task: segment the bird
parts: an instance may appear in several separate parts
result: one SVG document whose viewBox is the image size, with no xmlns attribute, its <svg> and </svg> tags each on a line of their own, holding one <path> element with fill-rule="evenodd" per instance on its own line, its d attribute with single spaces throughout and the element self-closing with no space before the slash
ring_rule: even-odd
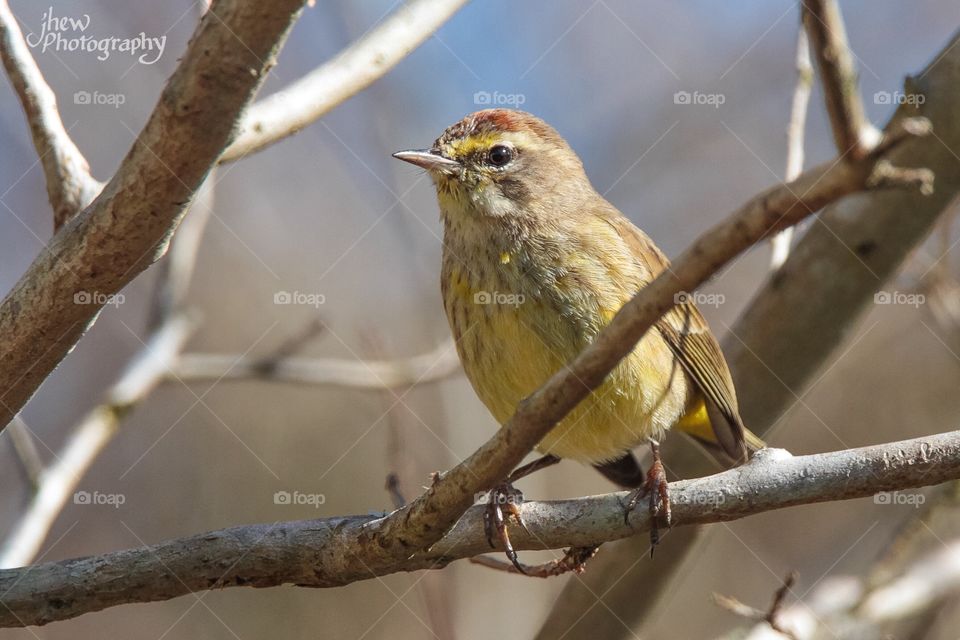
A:
<svg viewBox="0 0 960 640">
<path fill-rule="evenodd" d="M 496 108 L 477 111 L 448 127 L 429 148 L 398 151 L 394 157 L 427 170 L 436 190 L 443 229 L 441 277 L 442 304 L 466 375 L 481 401 L 502 426 L 520 403 L 587 347 L 627 301 L 671 265 L 653 241 L 593 187 L 577 154 L 555 129 L 537 116 L 519 110 Z M 694 438 L 717 457 L 738 465 L 764 443 L 744 426 L 731 374 L 719 345 L 690 294 L 680 294 L 675 305 L 647 333 L 596 389 L 541 440 L 536 448 L 544 456 L 514 471 L 496 491 L 485 519 L 488 539 L 498 535 L 514 567 L 526 573 L 508 539 L 507 520 L 511 515 L 521 523 L 511 483 L 528 474 L 565 458 L 594 467 L 616 485 L 633 489 L 627 511 L 648 496 L 654 524 L 661 515 L 669 526 L 669 494 L 657 443 L 673 428 Z M 631 451 L 648 442 L 654 454 L 650 471 L 645 474 Z M 658 540 L 656 525 L 651 530 L 651 550 Z"/>
</svg>

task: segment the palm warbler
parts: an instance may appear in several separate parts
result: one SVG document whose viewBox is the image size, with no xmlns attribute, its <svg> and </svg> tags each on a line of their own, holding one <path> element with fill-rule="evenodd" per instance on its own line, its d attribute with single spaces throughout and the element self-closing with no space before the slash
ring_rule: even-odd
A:
<svg viewBox="0 0 960 640">
<path fill-rule="evenodd" d="M 625 302 L 670 264 L 651 239 L 593 189 L 575 152 L 550 125 L 527 113 L 500 108 L 475 112 L 447 129 L 428 150 L 401 151 L 393 155 L 427 170 L 435 183 L 444 229 L 441 285 L 444 306 L 464 369 L 477 394 L 499 422 L 506 422 L 520 402 L 589 345 Z M 603 383 L 540 442 L 537 449 L 552 459 L 568 458 L 594 466 L 621 486 L 640 487 L 648 482 L 629 450 L 675 427 L 737 462 L 745 459 L 748 448 L 760 444 L 743 426 L 730 373 L 717 342 L 694 303 L 681 299 L 615 368 Z"/>
</svg>

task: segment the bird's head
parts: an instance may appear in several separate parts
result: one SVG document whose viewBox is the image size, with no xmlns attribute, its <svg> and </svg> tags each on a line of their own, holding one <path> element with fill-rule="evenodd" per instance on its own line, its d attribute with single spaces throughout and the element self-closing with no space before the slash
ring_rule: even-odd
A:
<svg viewBox="0 0 960 640">
<path fill-rule="evenodd" d="M 553 128 L 537 117 L 525 112 L 506 109 L 488 109 L 471 114 L 447 129 L 429 149 L 401 151 L 392 155 L 397 158 L 426 169 L 436 184 L 441 207 L 446 213 L 455 210 L 474 215 L 500 217 L 526 217 L 548 208 L 550 201 L 572 202 L 576 195 L 592 192 L 579 159 L 566 142 Z"/>
</svg>

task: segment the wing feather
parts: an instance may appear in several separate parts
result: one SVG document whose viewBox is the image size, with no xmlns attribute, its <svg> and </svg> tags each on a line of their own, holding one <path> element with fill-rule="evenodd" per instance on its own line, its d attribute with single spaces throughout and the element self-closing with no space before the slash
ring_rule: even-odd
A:
<svg viewBox="0 0 960 640">
<path fill-rule="evenodd" d="M 704 395 L 706 409 L 717 441 L 726 453 L 736 460 L 744 460 L 746 456 L 745 429 L 740 415 L 734 384 L 727 364 L 717 341 L 696 305 L 690 301 L 682 301 L 664 315 L 655 326 L 672 350 L 689 376 Z M 669 267 L 669 261 L 650 239 L 627 219 L 615 211 L 604 216 L 628 245 L 635 258 L 642 263 L 652 279 Z"/>
</svg>

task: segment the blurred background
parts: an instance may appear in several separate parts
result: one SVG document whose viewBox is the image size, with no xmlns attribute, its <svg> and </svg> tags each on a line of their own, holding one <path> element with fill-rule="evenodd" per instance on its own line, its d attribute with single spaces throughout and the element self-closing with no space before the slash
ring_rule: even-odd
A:
<svg viewBox="0 0 960 640">
<path fill-rule="evenodd" d="M 783 177 L 798 20 L 797 2 L 533 1 L 476 0 L 383 79 L 292 138 L 217 171 L 214 202 L 188 299 L 203 319 L 187 350 L 264 357 L 315 321 L 323 330 L 300 347 L 300 355 L 354 359 L 407 357 L 431 351 L 449 337 L 437 287 L 442 233 L 432 185 L 419 170 L 390 158 L 395 150 L 425 146 L 464 114 L 489 106 L 517 106 L 551 122 L 579 153 L 595 186 L 672 256 L 745 200 Z M 166 382 L 133 411 L 77 488 L 122 497 L 122 504 L 67 504 L 50 533 L 40 557 L 56 560 L 132 547 L 231 525 L 390 510 L 384 477 L 396 470 L 405 496 L 415 496 L 433 471 L 451 468 L 491 435 L 497 426 L 458 369 L 440 381 L 386 392 L 256 381 Z M 459 562 L 441 572 L 393 575 L 336 589 L 228 589 L 157 603 L 123 606 L 38 629 L 0 632 L 4 638 L 180 638 L 424 638 L 533 637 L 569 576 L 548 580 L 524 579 Z M 875 305 L 814 384 L 767 439 L 797 454 L 835 450 L 960 428 L 958 341 L 920 305 Z M 791 509 L 716 526 L 644 629 L 647 637 L 710 637 L 743 623 L 709 601 L 717 590 L 763 608 L 789 569 L 800 569 L 797 594 L 811 590 L 827 575 L 862 572 L 916 507 L 865 500 Z M 111 176 L 146 119 L 196 24 L 200 10 L 187 0 L 159 3 L 58 0 L 52 4 L 12 0 L 24 33 L 40 32 L 44 11 L 88 20 L 94 37 L 166 36 L 165 49 L 153 65 L 116 53 L 102 61 L 88 53 L 32 50 L 58 98 L 64 122 L 100 180 Z M 145 341 L 156 266 L 129 286 L 37 393 L 22 414 L 45 461 L 51 461 L 75 423 L 91 408 Z M 960 5 L 950 0 L 860 0 L 841 2 L 870 119 L 881 125 L 895 109 L 889 97 L 940 51 L 960 22 Z M 7 81 L 0 84 L 0 289 L 8 292 L 51 236 L 52 220 L 43 178 L 19 104 Z M 400 4 L 389 0 L 321 0 L 303 14 L 262 92 L 267 94 L 293 81 L 372 28 Z M 768 272 L 769 248 L 761 245 L 738 260 L 706 287 L 722 302 L 702 309 L 721 337 Z M 612 487 L 593 471 L 567 461 L 521 483 L 528 498 L 547 499 L 607 492 Z M 31 496 L 7 435 L 0 436 L 0 534 L 11 529 Z M 835 153 L 819 90 L 815 84 L 806 136 L 807 167 L 831 159 Z M 918 251 L 892 290 L 910 291 L 919 272 L 954 260 L 939 237 Z M 312 504 L 276 504 L 275 492 L 317 495 Z M 280 292 L 302 293 L 323 304 L 274 304 Z M 81 92 L 124 97 L 105 104 L 85 104 Z"/>
</svg>

